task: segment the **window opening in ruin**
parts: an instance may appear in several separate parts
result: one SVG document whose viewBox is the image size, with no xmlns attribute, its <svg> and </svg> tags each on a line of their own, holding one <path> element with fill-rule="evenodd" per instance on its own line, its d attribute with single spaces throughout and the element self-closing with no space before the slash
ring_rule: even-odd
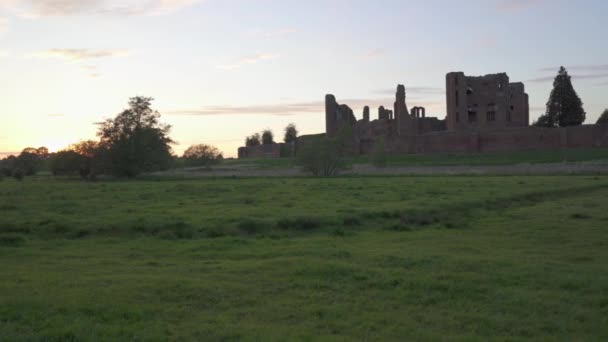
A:
<svg viewBox="0 0 608 342">
<path fill-rule="evenodd" d="M 477 121 L 477 113 L 473 111 L 469 111 L 468 114 L 468 118 L 469 122 L 471 122 L 472 123 Z"/>
<path fill-rule="evenodd" d="M 459 104 L 459 93 L 460 92 L 456 91 L 455 96 L 456 102 L 456 106 L 460 105 Z"/>
<path fill-rule="evenodd" d="M 487 112 L 487 121 L 490 122 L 497 120 L 496 119 L 496 112 L 494 111 L 491 111 Z"/>
</svg>

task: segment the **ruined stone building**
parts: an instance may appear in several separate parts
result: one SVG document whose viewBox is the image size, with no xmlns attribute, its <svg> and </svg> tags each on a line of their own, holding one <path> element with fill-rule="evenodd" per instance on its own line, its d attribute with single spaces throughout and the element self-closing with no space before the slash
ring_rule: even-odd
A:
<svg viewBox="0 0 608 342">
<path fill-rule="evenodd" d="M 492 130 L 513 127 L 529 127 L 529 114 L 528 95 L 524 92 L 524 83 L 509 83 L 509 77 L 505 73 L 489 75 L 478 77 L 470 77 L 461 72 L 453 72 L 446 75 L 447 125 L 449 131 L 467 131 Z"/>
<path fill-rule="evenodd" d="M 338 103 L 334 95 L 328 94 L 325 99 L 326 135 L 333 138 L 343 129 L 348 128 L 352 136 L 355 152 L 366 154 L 377 140 L 393 140 L 399 136 L 406 136 L 446 130 L 445 120 L 440 120 L 436 118 L 426 117 L 426 111 L 424 107 L 413 107 L 410 114 L 406 102 L 406 90 L 404 85 L 398 85 L 393 106 L 393 110 L 387 109 L 383 106 L 378 107 L 377 118 L 373 120 L 370 117 L 370 110 L 368 106 L 364 107 L 361 121 L 357 120 L 352 109 L 347 105 Z"/>
<path fill-rule="evenodd" d="M 608 125 L 587 125 L 563 128 L 542 128 L 529 126 L 529 101 L 523 83 L 511 83 L 507 74 L 503 73 L 474 77 L 470 77 L 461 72 L 453 72 L 446 75 L 446 101 L 447 114 L 444 120 L 427 116 L 425 107 L 414 107 L 408 110 L 405 85 L 398 85 L 392 110 L 380 105 L 375 119 L 371 118 L 370 107 L 364 107 L 361 120 L 357 118 L 353 110 L 347 104 L 339 104 L 334 95 L 328 94 L 325 98 L 326 137 L 334 137 L 346 131 L 348 153 L 357 155 L 370 153 L 375 145 L 381 142 L 389 153 L 459 153 L 571 148 L 608 147 Z M 238 154 L 248 156 L 259 155 L 258 151 L 250 151 L 246 148 Z M 292 153 L 298 153 L 296 145 Z"/>
</svg>

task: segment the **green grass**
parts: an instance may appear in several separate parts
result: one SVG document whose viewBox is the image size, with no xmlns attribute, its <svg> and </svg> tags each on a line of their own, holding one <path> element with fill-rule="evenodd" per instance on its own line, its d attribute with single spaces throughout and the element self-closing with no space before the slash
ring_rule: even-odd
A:
<svg viewBox="0 0 608 342">
<path fill-rule="evenodd" d="M 470 154 L 419 154 L 387 155 L 387 166 L 443 166 L 466 165 L 505 165 L 527 163 L 535 164 L 548 163 L 596 161 L 608 162 L 608 148 L 594 148 L 592 149 L 574 149 L 539 151 L 526 151 Z M 283 158 L 279 159 L 250 159 L 225 161 L 221 166 L 244 166 L 262 169 L 280 169 L 297 167 L 297 161 L 292 158 Z M 361 156 L 353 158 L 347 158 L 347 164 L 370 164 L 370 156 Z"/>
<path fill-rule="evenodd" d="M 21 183 L 5 179 L 0 184 L 0 341 L 157 340 L 518 340 L 522 339 L 601 340 L 608 338 L 608 202 L 608 176 L 551 177 L 381 177 L 318 179 L 216 179 L 185 181 L 80 182 L 30 178 Z"/>
</svg>

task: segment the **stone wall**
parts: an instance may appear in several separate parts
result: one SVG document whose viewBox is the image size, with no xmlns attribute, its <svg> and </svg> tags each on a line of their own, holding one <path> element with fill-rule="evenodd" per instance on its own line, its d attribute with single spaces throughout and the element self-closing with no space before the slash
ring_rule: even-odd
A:
<svg viewBox="0 0 608 342">
<path fill-rule="evenodd" d="M 594 148 L 599 147 L 608 148 L 608 125 L 585 125 L 565 128 L 548 128 L 528 127 L 505 129 L 493 131 L 467 132 L 436 132 L 414 136 L 396 137 L 387 146 L 388 151 L 392 153 L 467 153 L 490 152 L 522 151 L 529 150 L 547 150 L 569 148 Z"/>
<path fill-rule="evenodd" d="M 239 148 L 238 155 L 239 159 L 250 158 L 281 158 L 281 144 L 273 144 L 271 145 L 264 145 L 244 147 Z"/>
</svg>

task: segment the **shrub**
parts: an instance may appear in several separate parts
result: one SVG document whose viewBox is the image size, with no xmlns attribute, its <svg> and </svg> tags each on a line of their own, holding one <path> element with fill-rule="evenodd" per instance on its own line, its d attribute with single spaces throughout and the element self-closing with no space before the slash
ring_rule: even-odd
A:
<svg viewBox="0 0 608 342">
<path fill-rule="evenodd" d="M 18 247 L 23 245 L 26 243 L 26 239 L 23 236 L 15 234 L 1 234 L 0 237 L 0 246 L 9 247 Z"/>
<path fill-rule="evenodd" d="M 280 219 L 277 223 L 278 227 L 285 230 L 291 229 L 296 230 L 312 230 L 321 227 L 321 221 L 315 218 L 305 217 L 301 217 L 292 219 L 286 218 Z"/>
<path fill-rule="evenodd" d="M 182 158 L 185 160 L 185 164 L 189 166 L 208 166 L 216 164 L 223 160 L 223 154 L 215 147 L 210 145 L 202 144 L 191 146 L 185 151 Z"/>
<path fill-rule="evenodd" d="M 592 217 L 588 215 L 583 213 L 575 213 L 570 216 L 573 219 L 589 219 Z"/>
<path fill-rule="evenodd" d="M 328 177 L 335 176 L 339 173 L 340 169 L 344 167 L 345 164 L 341 155 L 341 143 L 336 140 L 323 137 L 324 138 L 318 138 L 303 145 L 298 153 L 298 162 L 305 172 L 309 172 L 316 176 Z"/>
<path fill-rule="evenodd" d="M 12 169 L 11 169 L 7 167 L 2 167 L 4 168 L 0 168 L 0 175 L 7 177 L 11 177 L 12 175 Z"/>
<path fill-rule="evenodd" d="M 343 223 L 344 226 L 348 226 L 350 227 L 355 226 L 359 226 L 361 225 L 361 221 L 359 218 L 355 217 L 346 217 L 348 218 L 344 218 Z"/>
<path fill-rule="evenodd" d="M 250 219 L 245 219 L 238 223 L 238 229 L 251 235 L 261 232 L 264 228 L 264 224 L 262 222 Z"/>
<path fill-rule="evenodd" d="M 25 176 L 25 172 L 21 169 L 16 169 L 12 171 L 12 175 L 16 180 L 21 181 L 23 180 Z"/>
</svg>

